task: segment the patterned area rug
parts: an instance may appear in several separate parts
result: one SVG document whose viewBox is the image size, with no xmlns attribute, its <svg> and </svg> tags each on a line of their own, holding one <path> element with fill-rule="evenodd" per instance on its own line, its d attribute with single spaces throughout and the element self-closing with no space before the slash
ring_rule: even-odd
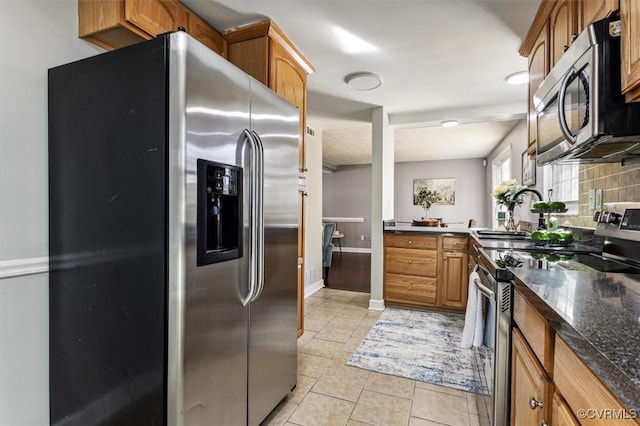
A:
<svg viewBox="0 0 640 426">
<path fill-rule="evenodd" d="M 403 309 L 386 308 L 361 345 L 352 356 L 347 365 L 449 387 L 475 393 L 488 394 L 486 385 L 481 381 L 474 355 L 474 349 L 462 349 L 459 345 L 464 325 L 464 315 L 447 313 L 425 312 Z M 484 348 L 475 348 L 481 358 L 486 359 L 490 352 Z"/>
</svg>

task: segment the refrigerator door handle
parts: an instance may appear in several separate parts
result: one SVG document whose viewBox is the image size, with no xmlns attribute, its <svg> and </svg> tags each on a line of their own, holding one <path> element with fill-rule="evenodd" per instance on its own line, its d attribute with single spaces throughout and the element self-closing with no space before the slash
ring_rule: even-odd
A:
<svg viewBox="0 0 640 426">
<path fill-rule="evenodd" d="M 245 142 L 249 147 L 249 168 L 250 170 L 248 182 L 249 186 L 249 204 L 248 208 L 249 212 L 249 221 L 248 225 L 249 239 L 249 251 L 248 255 L 249 259 L 249 277 L 248 282 L 249 286 L 248 291 L 246 296 L 240 299 L 244 307 L 251 301 L 252 297 L 256 290 L 256 285 L 257 259 L 256 261 L 257 249 L 256 228 L 255 224 L 257 213 L 256 193 L 257 183 L 256 184 L 257 177 L 255 172 L 257 168 L 257 163 L 256 144 L 252 134 L 246 129 L 242 132 L 245 138 Z M 243 154 L 246 151 L 242 150 Z"/>
<path fill-rule="evenodd" d="M 245 129 L 243 133 L 250 148 L 249 167 L 249 270 L 249 289 L 246 297 L 242 298 L 242 302 L 245 306 L 252 301 L 256 300 L 262 291 L 263 285 L 264 226 L 263 221 L 263 180 L 264 176 L 263 169 L 264 163 L 262 142 L 256 134 Z"/>
<path fill-rule="evenodd" d="M 251 302 L 257 300 L 264 288 L 264 147 L 260 137 L 255 131 L 251 131 L 256 144 L 257 164 L 258 167 L 256 173 L 258 182 L 257 189 L 257 200 L 256 198 L 258 213 L 256 226 L 258 230 L 257 235 L 257 281 L 254 289 L 254 293 L 251 298 Z"/>
</svg>

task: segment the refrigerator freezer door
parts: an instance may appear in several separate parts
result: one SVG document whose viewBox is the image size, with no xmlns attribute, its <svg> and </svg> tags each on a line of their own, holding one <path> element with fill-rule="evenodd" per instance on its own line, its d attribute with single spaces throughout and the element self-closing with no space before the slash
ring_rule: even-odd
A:
<svg viewBox="0 0 640 426">
<path fill-rule="evenodd" d="M 251 130 L 262 142 L 264 154 L 263 166 L 264 214 L 264 280 L 261 294 L 250 306 L 249 365 L 249 425 L 257 425 L 265 418 L 296 384 L 297 374 L 297 315 L 296 304 L 297 290 L 298 166 L 299 116 L 298 110 L 258 82 L 252 80 Z"/>
<path fill-rule="evenodd" d="M 170 35 L 170 89 L 169 220 L 169 345 L 168 425 L 204 425 L 208 424 L 247 425 L 247 351 L 249 309 L 241 303 L 241 298 L 248 292 L 247 277 L 247 256 L 197 267 L 196 255 L 197 159 L 238 166 L 238 147 L 244 143 L 243 130 L 249 127 L 249 77 L 201 44 L 182 32 Z"/>
</svg>

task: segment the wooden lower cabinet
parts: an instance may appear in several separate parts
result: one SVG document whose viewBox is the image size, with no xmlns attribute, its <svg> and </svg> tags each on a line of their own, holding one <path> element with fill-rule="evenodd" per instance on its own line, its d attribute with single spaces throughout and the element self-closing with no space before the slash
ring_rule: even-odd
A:
<svg viewBox="0 0 640 426">
<path fill-rule="evenodd" d="M 518 329 L 514 327 L 512 335 L 512 385 L 511 408 L 511 425 L 546 425 L 549 421 L 551 408 L 550 399 L 552 386 L 550 380 L 531 349 Z"/>
<path fill-rule="evenodd" d="M 553 394 L 552 409 L 552 417 L 551 426 L 579 426 L 580 424 L 573 414 L 570 408 L 559 394 L 555 393 Z"/>
<path fill-rule="evenodd" d="M 448 236 L 406 233 L 385 233 L 384 301 L 422 307 L 440 307 L 449 309 L 464 310 L 466 306 L 468 282 L 467 236 Z"/>
<path fill-rule="evenodd" d="M 439 290 L 440 298 L 439 303 L 441 306 L 464 309 L 466 306 L 466 302 L 468 294 L 468 272 L 467 264 L 468 262 L 466 250 L 465 252 L 444 252 L 442 258 L 442 276 L 441 285 Z"/>
</svg>

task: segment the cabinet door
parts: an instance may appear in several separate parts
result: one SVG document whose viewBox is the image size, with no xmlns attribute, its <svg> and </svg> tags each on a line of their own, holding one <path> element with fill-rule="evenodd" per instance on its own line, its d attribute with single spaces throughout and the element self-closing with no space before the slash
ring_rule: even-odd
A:
<svg viewBox="0 0 640 426">
<path fill-rule="evenodd" d="M 529 111 L 529 130 L 528 153 L 535 156 L 536 152 L 536 131 L 537 117 L 533 103 L 533 96 L 549 71 L 549 26 L 547 22 L 543 27 L 542 31 L 539 35 L 529 56 L 529 66 L 528 64 L 529 78 L 528 99 L 529 105 L 528 109 Z"/>
<path fill-rule="evenodd" d="M 619 9 L 619 0 L 582 0 L 578 3 L 579 11 L 579 19 L 578 32 L 580 32 L 586 28 L 590 23 L 600 20 L 609 16 Z"/>
<path fill-rule="evenodd" d="M 575 1 L 563 0 L 556 3 L 550 15 L 549 21 L 550 29 L 550 66 L 553 67 L 558 61 L 565 51 L 569 47 L 577 33 L 577 4 Z"/>
<path fill-rule="evenodd" d="M 620 6 L 622 30 L 621 41 L 622 67 L 622 90 L 625 94 L 628 102 L 633 101 L 640 101 L 640 0 L 620 0 Z"/>
<path fill-rule="evenodd" d="M 542 368 L 517 328 L 513 328 L 512 337 L 512 389 L 511 412 L 511 425 L 540 425 L 549 418 L 548 412 L 550 405 L 548 399 L 551 389 L 550 382 Z"/>
<path fill-rule="evenodd" d="M 440 291 L 440 305 L 455 308 L 465 308 L 468 294 L 467 256 L 466 252 L 444 252 L 442 262 L 442 273 Z"/>
<path fill-rule="evenodd" d="M 221 34 L 196 15 L 191 12 L 188 12 L 188 23 L 187 32 L 215 52 L 224 57 L 227 57 L 227 45 Z"/>
<path fill-rule="evenodd" d="M 554 393 L 553 398 L 552 412 L 551 423 L 552 426 L 579 426 L 580 424 L 578 420 L 574 416 L 571 410 L 563 399 L 556 393 Z"/>
<path fill-rule="evenodd" d="M 176 30 L 180 27 L 188 28 L 187 12 L 183 6 L 177 1 L 173 0 L 126 0 L 125 5 L 125 19 L 134 24 L 151 35 L 156 36 L 163 33 Z"/>
<path fill-rule="evenodd" d="M 271 42 L 270 81 L 270 88 L 299 109 L 300 123 L 299 169 L 306 170 L 306 165 L 304 139 L 306 104 L 306 73 L 301 69 L 297 65 L 291 56 L 279 45 L 273 41 Z"/>
</svg>

